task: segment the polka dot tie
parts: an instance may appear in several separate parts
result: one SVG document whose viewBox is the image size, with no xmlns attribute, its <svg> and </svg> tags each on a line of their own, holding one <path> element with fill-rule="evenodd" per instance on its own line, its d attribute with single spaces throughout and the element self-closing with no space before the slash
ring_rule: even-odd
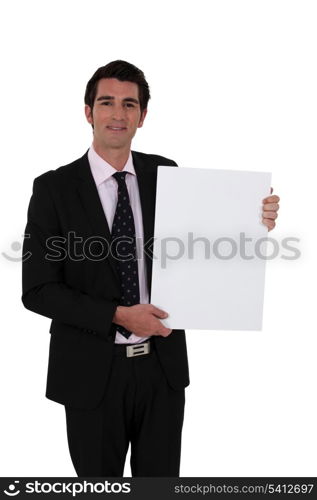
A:
<svg viewBox="0 0 317 500">
<path fill-rule="evenodd" d="M 118 184 L 118 200 L 112 226 L 112 255 L 114 256 L 118 272 L 121 282 L 121 294 L 120 305 L 129 306 L 140 303 L 139 281 L 138 274 L 138 265 L 136 255 L 136 239 L 134 221 L 128 192 L 125 180 L 126 172 L 116 172 L 113 176 L 116 180 Z M 132 333 L 120 325 L 117 325 L 117 329 L 127 340 Z"/>
</svg>

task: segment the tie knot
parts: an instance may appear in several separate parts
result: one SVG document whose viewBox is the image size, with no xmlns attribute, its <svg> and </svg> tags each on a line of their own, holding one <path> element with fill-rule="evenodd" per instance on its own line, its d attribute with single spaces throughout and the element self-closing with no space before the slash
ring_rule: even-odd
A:
<svg viewBox="0 0 317 500">
<path fill-rule="evenodd" d="M 119 183 L 123 183 L 121 182 L 125 183 L 125 177 L 127 173 L 125 170 L 125 172 L 119 171 L 115 173 L 114 172 L 113 176 L 116 180 Z"/>
</svg>

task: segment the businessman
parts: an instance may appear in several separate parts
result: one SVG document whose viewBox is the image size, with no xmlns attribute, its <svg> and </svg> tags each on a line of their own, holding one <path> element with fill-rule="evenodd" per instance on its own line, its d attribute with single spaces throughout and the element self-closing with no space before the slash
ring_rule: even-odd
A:
<svg viewBox="0 0 317 500">
<path fill-rule="evenodd" d="M 189 383 L 185 331 L 165 328 L 161 321 L 169 313 L 150 304 L 152 265 L 151 240 L 154 230 L 157 165 L 176 167 L 176 162 L 161 156 L 131 151 L 131 140 L 145 121 L 150 94 L 149 87 L 142 71 L 128 62 L 116 60 L 98 69 L 87 84 L 85 95 L 85 116 L 93 131 L 93 141 L 88 151 L 80 158 L 69 164 L 42 174 L 34 180 L 32 197 L 29 204 L 23 251 L 28 256 L 23 263 L 23 303 L 26 308 L 52 319 L 46 397 L 65 406 L 68 442 L 71 458 L 78 476 L 122 476 L 128 447 L 131 442 L 131 471 L 133 476 L 179 476 L 181 441 L 186 387 Z M 270 231 L 275 225 L 279 198 L 274 195 L 263 200 L 263 222 Z"/>
</svg>

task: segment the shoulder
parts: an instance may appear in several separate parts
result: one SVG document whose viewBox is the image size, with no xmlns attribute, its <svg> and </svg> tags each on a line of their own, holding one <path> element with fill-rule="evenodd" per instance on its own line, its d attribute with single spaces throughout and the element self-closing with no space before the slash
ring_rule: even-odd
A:
<svg viewBox="0 0 317 500">
<path fill-rule="evenodd" d="M 62 184 L 71 180 L 74 176 L 76 177 L 81 169 L 89 166 L 87 152 L 83 156 L 67 164 L 58 167 L 54 170 L 50 170 L 43 173 L 34 179 L 34 184 L 52 184 L 56 183 L 58 184 Z"/>
<path fill-rule="evenodd" d="M 160 155 L 154 154 L 150 154 L 134 151 L 132 151 L 133 159 L 144 163 L 150 166 L 156 167 L 160 165 L 169 166 L 177 166 L 177 163 L 173 160 Z"/>
<path fill-rule="evenodd" d="M 61 187 L 65 184 L 72 182 L 74 178 L 83 173 L 89 166 L 87 151 L 83 156 L 69 163 L 52 170 L 45 172 L 34 179 L 34 185 L 43 185 Z M 133 159 L 136 162 L 140 165 L 155 169 L 160 165 L 177 167 L 177 163 L 173 160 L 162 155 L 142 153 L 143 152 L 132 151 Z"/>
</svg>

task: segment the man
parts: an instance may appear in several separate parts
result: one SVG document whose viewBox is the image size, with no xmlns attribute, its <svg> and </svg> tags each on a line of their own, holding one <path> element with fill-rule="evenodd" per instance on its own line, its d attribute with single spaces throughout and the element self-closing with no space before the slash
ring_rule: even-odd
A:
<svg viewBox="0 0 317 500">
<path fill-rule="evenodd" d="M 165 329 L 161 321 L 168 313 L 150 304 L 152 261 L 148 243 L 153 238 L 157 165 L 177 166 L 175 162 L 164 157 L 131 151 L 132 138 L 145 121 L 150 93 L 143 72 L 130 63 L 118 60 L 98 69 L 88 83 L 85 95 L 85 115 L 93 130 L 93 143 L 83 157 L 69 164 L 35 178 L 29 207 L 23 253 L 30 256 L 23 262 L 23 303 L 26 308 L 52 319 L 50 330 L 51 337 L 46 397 L 65 406 L 69 449 L 78 476 L 122 476 L 128 447 L 131 442 L 131 470 L 133 476 L 179 476 L 179 471 L 185 388 L 189 383 L 185 331 Z M 272 196 L 264 200 L 263 221 L 270 229 L 274 227 L 278 208 L 278 196 Z"/>
</svg>

